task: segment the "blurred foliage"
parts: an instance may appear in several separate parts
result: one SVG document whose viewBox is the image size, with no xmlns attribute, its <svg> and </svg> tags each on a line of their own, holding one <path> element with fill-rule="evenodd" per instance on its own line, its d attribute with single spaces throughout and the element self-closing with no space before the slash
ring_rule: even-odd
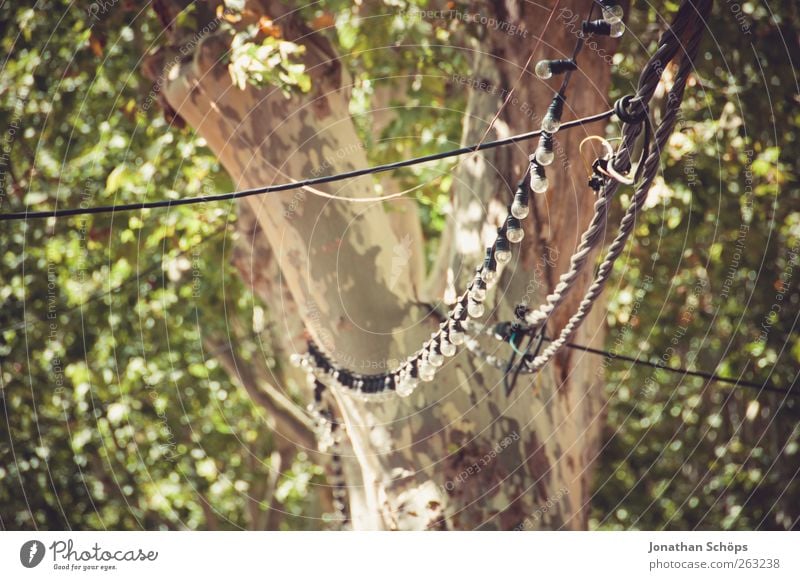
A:
<svg viewBox="0 0 800 580">
<path fill-rule="evenodd" d="M 796 3 L 718 3 L 700 56 L 694 86 L 688 91 L 679 125 L 664 159 L 664 172 L 648 198 L 648 210 L 639 219 L 635 241 L 617 266 L 615 290 L 609 293 L 608 346 L 615 352 L 738 378 L 788 388 L 797 382 L 800 341 L 796 326 L 800 302 L 800 164 L 797 143 L 800 114 L 797 75 L 791 63 L 800 60 Z M 619 362 L 608 364 L 607 393 L 610 402 L 606 432 L 595 485 L 592 526 L 606 529 L 782 529 L 799 527 L 800 471 L 800 400 L 778 394 L 766 394 Z M 646 50 L 655 49 L 654 14 L 640 1 L 630 11 L 630 26 L 642 34 L 627 38 L 620 50 L 620 69 L 637 70 Z M 635 76 L 614 79 L 618 97 L 628 91 Z M 741 32 L 740 22 L 749 24 L 750 35 Z"/>
<path fill-rule="evenodd" d="M 233 336 L 220 312 L 245 320 L 252 318 L 254 298 L 243 287 L 231 263 L 233 205 L 220 204 L 162 211 L 3 224 L 0 233 L 3 308 L 0 314 L 1 399 L 3 420 L 0 424 L 0 526 L 5 528 L 148 529 L 253 527 L 264 523 L 269 512 L 272 524 L 292 529 L 319 528 L 319 523 L 305 517 L 316 498 L 307 494 L 308 481 L 321 473 L 300 453 L 270 490 L 265 485 L 271 474 L 274 444 L 263 413 L 228 377 L 202 342 L 205 335 L 231 341 L 244 358 L 265 357 L 255 335 Z M 171 198 L 230 190 L 232 184 L 202 140 L 167 123 L 152 98 L 156 88 L 139 74 L 140 58 L 157 42 L 160 27 L 149 10 L 138 16 L 131 6 L 114 6 L 98 19 L 82 9 L 66 9 L 68 2 L 49 2 L 35 10 L 6 2 L 0 8 L 3 49 L 10 57 L 0 78 L 0 124 L 4 126 L 2 212 L 32 206 L 53 207 L 123 203 L 166 197 Z"/>
<path fill-rule="evenodd" d="M 268 488 L 277 446 L 263 413 L 226 374 L 202 342 L 206 335 L 234 341 L 243 358 L 276 366 L 257 331 L 231 331 L 229 320 L 250 320 L 263 308 L 241 283 L 231 263 L 233 204 L 1 225 L 0 356 L 0 527 L 41 529 L 318 528 L 319 500 L 311 490 L 322 472 L 300 452 Z M 796 140 L 800 114 L 793 61 L 798 63 L 797 8 L 789 3 L 741 3 L 752 34 L 743 35 L 728 6 L 718 3 L 705 49 L 660 179 L 609 291 L 609 349 L 786 387 L 794 383 L 800 348 L 795 328 L 800 289 L 800 216 L 796 178 L 800 171 Z M 233 186 L 201 139 L 165 120 L 154 100 L 160 87 L 141 76 L 140 60 L 163 40 L 154 14 L 125 0 L 68 9 L 66 0 L 45 0 L 34 9 L 11 3 L 0 4 L 1 43 L 8 57 L 0 77 L 0 124 L 3 128 L 0 210 L 122 203 L 230 190 Z M 610 361 L 607 365 L 608 423 L 594 491 L 592 527 L 603 528 L 788 528 L 798 525 L 798 407 L 796 401 Z M 372 163 L 438 151 L 459 143 L 466 92 L 452 77 L 470 70 L 463 48 L 480 33 L 461 20 L 434 20 L 401 16 L 426 3 L 327 1 L 302 8 L 308 22 L 334 41 L 353 80 L 351 109 Z M 448 163 L 398 171 L 399 185 L 429 184 L 417 191 L 426 233 L 434 244 L 448 210 L 449 179 L 435 179 Z M 230 63 L 237 82 L 271 82 L 257 62 L 277 52 L 292 57 L 269 22 L 260 21 L 238 47 Z M 661 23 L 649 3 L 634 2 L 627 18 L 631 31 L 615 60 L 619 70 L 635 71 L 654 48 Z M 307 76 L 288 59 L 282 71 L 285 90 L 307 90 Z M 636 75 L 617 76 L 610 100 L 629 91 Z M 372 109 L 390 107 L 389 121 L 376 131 Z M 195 24 L 191 5 L 178 21 L 190 31 Z M 230 0 L 224 4 L 235 15 L 244 3 Z M 666 2 L 661 15 L 678 6 Z"/>
</svg>

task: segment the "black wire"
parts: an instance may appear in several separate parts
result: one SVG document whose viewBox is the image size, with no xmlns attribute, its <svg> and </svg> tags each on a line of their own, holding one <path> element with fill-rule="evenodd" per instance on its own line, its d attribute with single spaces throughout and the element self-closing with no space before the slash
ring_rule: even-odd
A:
<svg viewBox="0 0 800 580">
<path fill-rule="evenodd" d="M 532 139 L 538 137 L 543 132 L 539 129 L 505 138 L 476 144 L 438 153 L 332 175 L 306 179 L 301 181 L 268 186 L 261 186 L 249 189 L 221 194 L 185 198 L 174 200 L 166 200 L 84 208 L 72 208 L 36 211 L 29 211 L 0 214 L 0 221 L 8 221 L 64 217 L 161 208 L 170 208 L 179 206 L 239 199 L 256 195 L 287 191 L 309 186 L 324 184 L 397 169 L 494 148 Z M 560 130 L 572 128 L 607 119 L 615 113 L 612 109 L 604 112 L 563 123 Z"/>
<path fill-rule="evenodd" d="M 587 35 L 579 35 L 572 53 L 571 60 L 577 64 L 577 58 L 583 48 Z M 566 71 L 561 85 L 558 94 L 565 98 L 568 86 L 574 70 L 572 69 Z M 586 20 L 591 20 L 595 7 L 593 1 L 586 17 Z M 591 34 L 587 36 L 591 38 Z"/>
<path fill-rule="evenodd" d="M 733 385 L 737 387 L 746 387 L 766 392 L 772 392 L 785 395 L 800 396 L 800 391 L 793 390 L 794 384 L 787 389 L 778 388 L 766 382 L 762 384 L 756 382 L 726 377 L 714 373 L 703 371 L 693 371 L 683 367 L 672 367 L 636 357 L 632 357 L 573 343 L 565 343 L 566 347 L 609 358 L 630 362 L 636 365 L 651 367 L 673 373 L 679 373 L 688 376 L 703 378 L 707 380 Z M 551 342 L 553 339 L 544 336 L 545 341 Z"/>
</svg>

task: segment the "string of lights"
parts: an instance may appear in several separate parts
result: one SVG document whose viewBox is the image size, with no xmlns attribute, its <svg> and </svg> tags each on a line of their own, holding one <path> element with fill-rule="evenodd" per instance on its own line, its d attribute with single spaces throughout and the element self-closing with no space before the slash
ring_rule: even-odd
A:
<svg viewBox="0 0 800 580">
<path fill-rule="evenodd" d="M 335 520 L 342 528 L 348 524 L 350 518 L 347 509 L 347 489 L 342 460 L 342 444 L 344 436 L 341 423 L 337 420 L 331 404 L 325 400 L 326 386 L 318 381 L 314 381 L 312 402 L 308 406 L 308 410 L 315 424 L 315 430 L 319 451 L 330 453 L 331 461 L 328 478 L 332 488 L 333 504 Z"/>
<path fill-rule="evenodd" d="M 777 387 L 766 381 L 756 382 L 726 377 L 706 371 L 691 370 L 687 368 L 666 366 L 663 362 L 656 362 L 570 342 L 564 345 L 568 348 L 582 351 L 616 361 L 628 362 L 636 366 L 645 366 L 673 373 L 702 378 L 716 382 L 754 389 L 761 391 L 800 397 L 800 391 L 795 390 L 794 385 L 788 389 Z M 506 367 L 501 359 L 482 350 L 474 335 L 483 334 L 499 341 L 507 342 L 513 346 L 516 341 L 514 334 L 515 327 L 513 323 L 503 322 L 487 326 L 468 320 L 467 331 L 472 337 L 465 339 L 465 344 L 477 357 L 502 370 Z M 64 311 L 63 314 L 68 314 L 85 308 L 89 305 L 116 293 L 135 282 L 145 279 L 154 273 L 162 270 L 164 264 L 160 262 L 146 268 L 134 276 L 130 276 L 112 288 L 94 294 L 82 302 Z M 202 245 L 214 240 L 226 228 L 220 228 L 207 236 L 196 244 L 178 253 L 175 257 L 185 256 Z M 317 405 L 309 406 L 309 410 L 313 418 L 322 424 L 326 422 L 335 423 L 333 419 L 328 420 L 328 415 L 319 411 Z M 39 318 L 0 329 L 0 334 L 41 322 Z M 321 443 L 324 448 L 332 448 L 337 441 L 335 437 L 323 435 Z M 552 342 L 551 337 L 543 336 L 543 341 Z"/>
<path fill-rule="evenodd" d="M 555 75 L 563 75 L 562 83 L 549 107 L 542 124 L 543 133 L 534 154 L 530 158 L 530 189 L 537 194 L 545 194 L 550 187 L 545 168 L 554 162 L 553 135 L 560 127 L 560 122 L 570 81 L 574 72 L 578 69 L 577 59 L 587 38 L 597 30 L 599 34 L 610 35 L 611 30 L 597 25 L 590 27 L 595 6 L 593 2 L 583 23 L 583 34 L 578 36 L 571 59 L 542 60 L 537 63 L 534 72 L 542 80 L 550 79 Z M 616 189 L 616 183 L 604 188 L 602 176 L 596 172 L 588 182 L 598 196 L 589 225 L 581 238 L 582 242 L 570 261 L 571 271 L 563 275 L 556 293 L 550 297 L 554 301 L 548 313 L 544 314 L 539 322 L 543 332 L 548 315 L 563 298 L 586 265 L 593 249 L 601 242 L 600 234 L 605 223 L 610 204 Z M 622 10 L 613 0 L 602 0 L 601 5 L 615 27 L 615 34 L 621 22 Z M 512 355 L 503 371 L 507 394 L 510 394 L 519 372 L 511 373 L 516 357 Z M 517 194 L 510 210 L 518 217 L 526 216 L 529 210 L 527 196 Z M 526 347 L 526 354 L 534 343 L 532 337 Z"/>
<path fill-rule="evenodd" d="M 618 101 L 619 115 L 624 121 L 622 142 L 616 154 L 605 161 L 605 167 L 596 167 L 610 178 L 613 187 L 630 181 L 617 179 L 617 175 L 627 176 L 630 166 L 630 153 L 643 125 L 645 130 L 643 160 L 636 172 L 636 178 L 641 177 L 633 198 L 620 223 L 619 230 L 582 301 L 560 333 L 541 354 L 529 358 L 527 348 L 514 372 L 514 380 L 522 373 L 537 373 L 574 335 L 600 296 L 618 258 L 634 228 L 636 215 L 643 209 L 647 196 L 658 170 L 661 154 L 674 128 L 688 78 L 693 68 L 703 31 L 702 22 L 710 10 L 711 2 L 704 0 L 693 4 L 685 3 L 681 5 L 673 23 L 662 36 L 658 49 L 642 72 L 635 97 Z M 519 325 L 527 324 L 528 346 L 532 345 L 534 335 L 545 332 L 547 317 L 575 284 L 576 276 L 566 279 L 562 275 L 562 280 L 543 305 L 533 312 L 526 312 L 524 308 L 517 308 Z M 665 111 L 655 132 L 654 145 L 650 144 L 650 126 L 648 121 L 648 104 L 652 99 L 663 72 L 660 63 L 673 61 L 680 49 L 684 49 L 678 70 L 666 99 Z M 572 269 L 567 276 L 577 271 L 576 260 L 587 262 L 588 253 L 581 255 L 579 250 L 572 258 Z M 694 23 L 685 47 L 680 45 L 679 38 Z M 516 357 L 516 352 L 508 361 L 508 370 L 513 365 Z M 508 392 L 513 388 L 513 381 L 506 383 Z M 696 18 L 697 14 L 701 16 L 701 23 Z"/>
<path fill-rule="evenodd" d="M 501 269 L 512 260 L 512 245 L 521 243 L 524 237 L 521 221 L 529 216 L 530 208 L 529 188 L 535 193 L 544 193 L 549 186 L 544 168 L 553 161 L 553 137 L 562 127 L 561 119 L 565 103 L 570 73 L 578 68 L 576 60 L 585 40 L 585 35 L 579 37 L 569 65 L 544 60 L 535 66 L 547 78 L 564 72 L 565 77 L 542 121 L 539 142 L 527 169 L 518 184 L 503 225 L 498 229 L 495 242 L 487 248 L 483 263 L 477 267 L 474 277 L 438 328 L 418 351 L 410 356 L 395 369 L 379 374 L 365 374 L 351 371 L 337 365 L 325 350 L 310 339 L 306 353 L 292 355 L 292 363 L 304 369 L 311 385 L 320 384 L 350 393 L 363 399 L 379 399 L 397 395 L 404 397 L 411 395 L 421 382 L 431 382 L 448 357 L 453 357 L 466 339 L 466 326 L 470 318 L 477 319 L 484 315 L 487 293 L 498 281 Z M 593 224 L 603 223 L 608 202 L 620 183 L 606 174 L 603 203 L 597 203 Z M 603 27 L 595 26 L 594 34 L 611 34 Z M 584 257 L 589 251 L 580 247 L 577 252 Z M 591 22 L 592 4 L 586 22 Z M 588 235 L 593 242 L 597 243 L 597 236 Z M 641 119 L 635 119 L 635 125 L 641 124 Z"/>
<path fill-rule="evenodd" d="M 525 317 L 529 332 L 538 331 L 544 338 L 544 322 L 570 289 L 598 241 L 595 229 L 604 221 L 611 198 L 630 169 L 630 153 L 646 119 L 647 106 L 665 63 L 673 59 L 679 48 L 678 39 L 687 23 L 683 4 L 676 20 L 664 35 L 665 41 L 644 70 L 637 94 L 620 100 L 613 110 L 561 124 L 570 76 L 577 68 L 577 58 L 587 34 L 594 34 L 618 37 L 624 30 L 621 8 L 614 2 L 602 1 L 603 20 L 591 20 L 593 5 L 583 25 L 584 36 L 579 37 L 571 59 L 545 60 L 537 63 L 534 73 L 544 80 L 563 73 L 564 79 L 544 117 L 540 130 L 458 149 L 334 175 L 210 196 L 115 206 L 104 206 L 0 215 L 0 220 L 42 218 L 165 207 L 234 199 L 265 193 L 271 193 L 367 175 L 487 149 L 539 137 L 538 145 L 508 207 L 508 214 L 493 244 L 487 248 L 483 263 L 476 268 L 475 275 L 438 329 L 423 346 L 396 369 L 378 375 L 365 375 L 338 367 L 324 350 L 311 341 L 307 353 L 294 355 L 291 361 L 307 370 L 312 385 L 332 386 L 366 398 L 410 395 L 421 382 L 431 382 L 447 358 L 455 355 L 458 347 L 465 343 L 470 319 L 478 319 L 484 315 L 487 292 L 497 282 L 501 269 L 512 260 L 512 245 L 521 243 L 525 235 L 520 221 L 529 216 L 530 200 L 528 188 L 535 193 L 545 193 L 549 186 L 544 168 L 552 163 L 554 135 L 560 130 L 610 118 L 614 112 L 623 122 L 623 140 L 615 154 L 596 160 L 590 185 L 598 195 L 594 217 L 571 261 L 572 266 L 544 307 Z M 544 355 L 532 359 L 524 355 L 516 372 L 536 372 L 566 340 L 563 335 L 553 342 Z M 671 132 L 671 125 L 663 122 L 657 145 L 646 161 L 658 160 L 664 138 Z M 572 317 L 568 338 L 585 315 L 585 308 Z M 647 191 L 652 180 L 645 179 L 637 190 L 637 201 Z M 623 245 L 629 233 L 621 231 L 617 238 Z M 676 102 L 682 100 L 683 79 Z M 597 280 L 590 292 L 598 286 Z M 618 243 L 611 248 L 616 251 Z"/>
</svg>

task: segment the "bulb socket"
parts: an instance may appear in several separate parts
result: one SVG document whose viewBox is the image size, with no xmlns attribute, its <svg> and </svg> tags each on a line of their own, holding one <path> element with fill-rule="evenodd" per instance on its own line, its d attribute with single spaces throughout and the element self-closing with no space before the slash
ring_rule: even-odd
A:
<svg viewBox="0 0 800 580">
<path fill-rule="evenodd" d="M 496 241 L 495 242 L 495 251 L 510 251 L 510 245 L 506 237 L 505 233 L 504 228 L 498 228 Z M 485 281 L 484 284 L 485 287 Z"/>
<path fill-rule="evenodd" d="M 494 255 L 494 247 L 487 247 L 484 262 L 484 270 L 488 270 L 492 272 L 495 272 L 497 268 L 497 262 Z"/>
<path fill-rule="evenodd" d="M 568 59 L 557 59 L 548 61 L 550 69 L 553 75 L 563 74 L 565 72 L 575 70 L 577 69 L 577 64 L 574 60 Z"/>
<path fill-rule="evenodd" d="M 564 97 L 560 93 L 555 96 L 553 100 L 548 107 L 547 111 L 547 115 L 559 121 L 560 121 L 563 113 L 564 105 Z M 606 23 L 603 21 L 596 21 L 599 22 Z M 546 132 L 542 134 L 546 134 Z"/>
<path fill-rule="evenodd" d="M 623 33 L 625 28 L 623 23 L 620 21 L 612 22 L 602 19 L 582 22 L 582 30 L 584 34 L 595 34 L 601 36 L 609 36 L 613 38 L 619 38 Z"/>
</svg>

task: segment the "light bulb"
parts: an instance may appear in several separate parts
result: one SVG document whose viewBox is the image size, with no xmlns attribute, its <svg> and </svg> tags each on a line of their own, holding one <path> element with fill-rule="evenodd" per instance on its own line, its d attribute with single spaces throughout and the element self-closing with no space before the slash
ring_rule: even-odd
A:
<svg viewBox="0 0 800 580">
<path fill-rule="evenodd" d="M 430 382 L 433 380 L 436 371 L 434 366 L 427 361 L 423 361 L 420 365 L 418 370 L 419 374 L 419 379 L 424 382 Z"/>
<path fill-rule="evenodd" d="M 613 38 L 621 37 L 624 33 L 625 29 L 625 25 L 621 21 L 617 21 L 610 24 L 610 31 L 609 35 Z"/>
<path fill-rule="evenodd" d="M 582 29 L 585 34 L 588 33 L 609 36 L 613 38 L 618 38 L 624 33 L 625 27 L 621 20 L 617 20 L 613 22 L 605 20 L 595 20 L 593 21 L 584 21 L 582 25 Z"/>
<path fill-rule="evenodd" d="M 468 314 L 473 318 L 479 318 L 484 315 L 485 309 L 482 303 L 470 300 L 468 306 Z"/>
<path fill-rule="evenodd" d="M 536 193 L 542 193 L 546 192 L 549 186 L 548 180 L 546 176 L 539 176 L 535 175 L 531 177 L 531 189 Z"/>
<path fill-rule="evenodd" d="M 542 166 L 547 166 L 553 163 L 554 157 L 552 137 L 549 133 L 544 133 L 540 139 L 535 154 L 535 160 Z"/>
<path fill-rule="evenodd" d="M 564 101 L 564 96 L 558 92 L 548 107 L 547 112 L 542 122 L 541 127 L 542 131 L 551 135 L 557 132 L 561 125 L 561 117 L 563 113 Z"/>
<path fill-rule="evenodd" d="M 491 285 L 497 281 L 497 271 L 485 268 L 482 271 L 481 276 L 483 280 L 487 285 Z"/>
<path fill-rule="evenodd" d="M 451 321 L 448 333 L 448 337 L 450 342 L 454 345 L 459 346 L 463 344 L 465 339 L 465 335 L 456 321 Z"/>
<path fill-rule="evenodd" d="M 531 164 L 530 183 L 530 188 L 536 193 L 543 193 L 547 191 L 549 184 L 544 168 L 544 167 L 535 162 Z"/>
<path fill-rule="evenodd" d="M 529 210 L 528 199 L 524 196 L 517 194 L 515 197 L 511 207 L 511 212 L 513 216 L 519 219 L 525 219 L 529 214 Z"/>
<path fill-rule="evenodd" d="M 495 254 L 495 258 L 499 264 L 504 264 L 502 265 L 508 264 L 511 260 L 513 256 L 512 252 L 509 250 L 496 250 Z"/>
<path fill-rule="evenodd" d="M 544 118 L 541 125 L 541 130 L 550 133 L 555 133 L 559 130 L 561 123 L 555 116 L 548 113 Z"/>
<path fill-rule="evenodd" d="M 624 15 L 624 11 L 620 5 L 611 5 L 602 7 L 602 15 L 604 20 L 610 24 L 614 24 L 619 22 L 623 20 Z"/>
<path fill-rule="evenodd" d="M 559 59 L 555 60 L 543 60 L 538 62 L 535 67 L 534 71 L 537 76 L 538 77 L 544 80 L 551 78 L 554 74 L 560 74 L 568 71 L 577 69 L 577 65 L 575 61 L 570 59 Z"/>
<path fill-rule="evenodd" d="M 469 293 L 469 298 L 470 298 L 478 302 L 483 302 L 486 297 L 486 289 L 480 287 L 475 283 Z"/>
<path fill-rule="evenodd" d="M 439 367 L 443 365 L 444 361 L 444 355 L 431 351 L 428 354 L 428 361 L 435 367 Z"/>
<path fill-rule="evenodd" d="M 514 228 L 509 228 L 506 233 L 508 240 L 513 243 L 518 243 L 522 241 L 524 237 L 524 230 L 518 226 Z"/>
<path fill-rule="evenodd" d="M 500 227 L 497 231 L 497 236 L 494 245 L 494 257 L 497 263 L 501 265 L 505 265 L 511 261 L 512 255 L 510 245 L 506 237 L 504 228 Z M 521 188 L 524 189 L 524 182 L 518 188 L 518 195 Z"/>
<path fill-rule="evenodd" d="M 290 357 L 290 362 L 292 366 L 299 367 L 301 364 L 303 360 L 303 356 L 297 353 L 293 353 Z"/>
<path fill-rule="evenodd" d="M 419 381 L 415 378 L 407 374 L 403 376 L 403 377 L 398 384 L 396 391 L 400 397 L 406 397 L 412 394 L 415 389 L 418 385 Z"/>
<path fill-rule="evenodd" d="M 521 227 L 520 221 L 515 217 L 513 215 L 509 214 L 506 221 L 506 237 L 510 243 L 519 243 L 524 237 L 524 232 Z"/>
<path fill-rule="evenodd" d="M 542 166 L 547 166 L 553 163 L 554 157 L 554 152 L 539 147 L 536 151 L 536 159 Z"/>
<path fill-rule="evenodd" d="M 440 345 L 440 350 L 442 354 L 447 357 L 451 357 L 455 355 L 457 351 L 456 346 L 448 340 L 443 339 Z"/>
<path fill-rule="evenodd" d="M 550 61 L 546 60 L 540 60 L 536 65 L 534 71 L 537 77 L 541 79 L 546 80 L 552 77 L 553 73 L 552 69 L 550 65 Z"/>
</svg>

